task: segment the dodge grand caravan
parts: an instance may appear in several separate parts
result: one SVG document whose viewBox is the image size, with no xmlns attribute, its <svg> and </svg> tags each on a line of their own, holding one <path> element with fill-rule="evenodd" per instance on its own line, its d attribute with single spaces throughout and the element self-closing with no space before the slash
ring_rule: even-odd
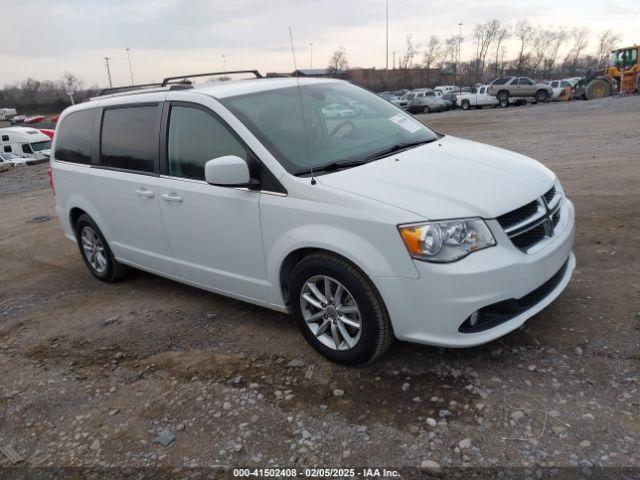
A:
<svg viewBox="0 0 640 480">
<path fill-rule="evenodd" d="M 191 87 L 165 80 L 162 86 L 102 96 L 64 111 L 53 146 L 51 170 L 57 212 L 67 237 L 77 243 L 86 267 L 101 281 L 116 281 L 129 266 L 234 298 L 293 315 L 305 339 L 326 358 L 345 364 L 363 364 L 377 359 L 396 339 L 446 347 L 465 347 L 485 343 L 514 330 L 557 298 L 569 283 L 574 267 L 574 208 L 554 174 L 534 160 L 515 153 L 433 131 L 402 110 L 371 93 L 343 81 L 321 79 L 257 78 Z M 359 114 L 346 119 L 326 115 L 326 105 L 343 105 Z"/>
</svg>

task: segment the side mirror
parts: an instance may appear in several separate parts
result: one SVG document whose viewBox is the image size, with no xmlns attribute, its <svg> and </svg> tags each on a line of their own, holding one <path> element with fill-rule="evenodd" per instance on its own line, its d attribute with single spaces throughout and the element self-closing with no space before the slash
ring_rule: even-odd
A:
<svg viewBox="0 0 640 480">
<path fill-rule="evenodd" d="M 249 169 L 246 161 L 239 157 L 234 155 L 230 155 L 220 157 L 207 161 L 205 165 L 205 179 L 207 183 L 219 186 L 248 186 L 252 185 Z"/>
</svg>

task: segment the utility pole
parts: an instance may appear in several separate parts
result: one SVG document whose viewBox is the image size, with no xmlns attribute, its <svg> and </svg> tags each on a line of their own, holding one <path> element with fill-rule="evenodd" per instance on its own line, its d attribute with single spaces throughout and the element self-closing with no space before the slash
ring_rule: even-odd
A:
<svg viewBox="0 0 640 480">
<path fill-rule="evenodd" d="M 106 65 L 106 70 L 108 78 L 109 86 L 110 88 L 114 87 L 112 85 L 112 81 L 111 77 L 109 61 L 110 61 L 110 57 L 104 57 L 104 58 Z"/>
<path fill-rule="evenodd" d="M 386 69 L 388 72 L 389 68 L 389 16 L 389 4 L 388 0 L 386 0 Z"/>
<path fill-rule="evenodd" d="M 464 23 L 458 23 L 459 29 L 458 41 L 457 52 L 456 66 L 455 73 L 457 74 L 458 72 L 460 60 L 461 52 L 461 44 L 462 38 L 461 31 L 463 24 Z M 455 79 L 454 82 L 455 84 Z"/>
<path fill-rule="evenodd" d="M 313 69 L 313 42 L 312 42 L 308 45 L 310 45 L 310 69 Z"/>
<path fill-rule="evenodd" d="M 132 71 L 132 67 L 130 55 L 130 48 L 126 48 L 126 50 L 128 58 L 129 67 L 130 73 L 131 85 L 134 85 L 134 83 Z"/>
</svg>

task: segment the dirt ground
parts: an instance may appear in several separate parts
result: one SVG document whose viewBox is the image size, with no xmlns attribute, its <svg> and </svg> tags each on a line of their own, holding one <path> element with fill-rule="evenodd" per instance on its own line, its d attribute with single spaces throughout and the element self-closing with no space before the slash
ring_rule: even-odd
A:
<svg viewBox="0 0 640 480">
<path fill-rule="evenodd" d="M 118 284 L 103 284 L 93 278 L 82 263 L 76 246 L 65 238 L 54 216 L 52 195 L 47 186 L 46 165 L 13 169 L 0 175 L 0 446 L 12 445 L 28 467 L 161 467 L 173 473 L 196 467 L 287 466 L 420 468 L 434 462 L 443 467 L 522 468 L 522 477 L 571 471 L 588 476 L 600 467 L 640 467 L 640 152 L 640 97 L 425 115 L 418 117 L 438 131 L 508 148 L 538 159 L 557 173 L 577 208 L 576 272 L 564 295 L 519 330 L 482 348 L 455 350 L 396 343 L 383 359 L 366 368 L 350 369 L 327 363 L 306 345 L 291 318 L 137 271 Z M 152 441 L 164 429 L 176 437 L 168 447 Z M 0 455 L 0 468 L 13 465 Z"/>
</svg>

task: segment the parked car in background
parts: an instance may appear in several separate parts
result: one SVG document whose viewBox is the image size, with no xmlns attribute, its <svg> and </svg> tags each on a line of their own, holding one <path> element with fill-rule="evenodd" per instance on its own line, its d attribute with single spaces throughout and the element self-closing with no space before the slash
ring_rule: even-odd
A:
<svg viewBox="0 0 640 480">
<path fill-rule="evenodd" d="M 349 108 L 341 104 L 330 104 L 321 109 L 326 118 L 340 119 L 351 118 L 356 116 L 356 112 L 351 108 Z"/>
<path fill-rule="evenodd" d="M 394 93 L 390 92 L 382 92 L 377 95 L 384 99 L 401 108 L 406 109 L 408 106 L 408 101 L 399 97 L 397 97 Z"/>
<path fill-rule="evenodd" d="M 458 107 L 457 101 L 457 97 L 459 94 L 459 92 L 455 92 L 451 91 L 453 92 L 446 93 L 441 96 L 442 101 L 451 102 L 451 107 L 448 108 L 453 109 L 454 109 Z"/>
<path fill-rule="evenodd" d="M 563 100 L 570 99 L 573 88 L 569 82 L 565 80 L 554 80 L 547 83 L 553 90 L 551 98 L 552 100 L 556 100 L 563 99 Z"/>
<path fill-rule="evenodd" d="M 41 115 L 38 115 L 34 116 L 30 116 L 26 117 L 23 121 L 23 123 L 30 124 L 43 122 L 45 119 L 45 117 Z"/>
<path fill-rule="evenodd" d="M 475 92 L 457 93 L 456 100 L 457 104 L 464 110 L 468 110 L 473 107 L 476 108 L 481 108 L 487 106 L 497 106 L 499 102 L 495 96 L 488 94 L 489 86 L 483 85 L 478 88 Z"/>
<path fill-rule="evenodd" d="M 21 123 L 27 118 L 25 115 L 17 115 L 10 119 L 10 123 L 13 125 Z"/>
<path fill-rule="evenodd" d="M 522 77 L 502 77 L 495 80 L 490 84 L 489 93 L 497 98 L 501 106 L 508 106 L 509 98 L 514 97 L 518 98 L 527 97 L 533 97 L 538 102 L 543 102 L 549 99 L 553 92 L 552 88 L 548 85 L 541 83 L 537 83 L 528 77 L 520 76 Z"/>
<path fill-rule="evenodd" d="M 17 114 L 17 110 L 14 108 L 0 108 L 0 121 L 9 121 L 14 118 Z"/>
<path fill-rule="evenodd" d="M 27 159 L 19 156 L 12 153 L 5 153 L 0 150 L 0 165 L 26 165 Z"/>
<path fill-rule="evenodd" d="M 443 94 L 443 92 L 439 90 L 434 90 L 434 93 L 436 97 L 440 100 L 445 103 L 447 111 L 448 110 L 454 108 L 455 108 L 455 103 L 451 100 L 447 98 L 445 98 L 445 94 Z"/>
<path fill-rule="evenodd" d="M 421 89 L 420 90 L 416 90 L 407 95 L 409 103 L 408 110 L 411 113 L 427 113 L 447 110 L 447 103 L 440 99 L 432 89 Z"/>
<path fill-rule="evenodd" d="M 43 133 L 33 128 L 23 127 L 9 127 L 5 128 L 0 128 L 0 151 L 4 153 L 13 153 L 31 160 L 44 160 L 50 158 L 51 139 Z"/>
<path fill-rule="evenodd" d="M 460 87 L 453 85 L 442 85 L 434 87 L 434 90 L 437 90 L 443 92 L 443 93 L 447 93 L 455 91 L 460 91 Z"/>
<path fill-rule="evenodd" d="M 302 335 L 316 351 L 336 362 L 352 365 L 369 363 L 380 357 L 396 339 L 446 347 L 469 347 L 489 342 L 515 330 L 561 295 L 574 273 L 574 208 L 553 171 L 524 155 L 432 131 L 421 122 L 368 91 L 343 81 L 302 77 L 213 82 L 207 86 L 174 90 L 162 88 L 96 98 L 69 108 L 62 114 L 55 138 L 50 177 L 58 216 L 66 237 L 78 244 L 79 253 L 92 276 L 108 283 L 123 277 L 126 264 L 195 287 L 293 315 Z M 329 120 L 337 126 L 328 127 L 321 99 L 344 96 L 376 113 L 375 119 Z M 241 346 L 243 331 L 236 331 L 234 341 Z"/>
</svg>

